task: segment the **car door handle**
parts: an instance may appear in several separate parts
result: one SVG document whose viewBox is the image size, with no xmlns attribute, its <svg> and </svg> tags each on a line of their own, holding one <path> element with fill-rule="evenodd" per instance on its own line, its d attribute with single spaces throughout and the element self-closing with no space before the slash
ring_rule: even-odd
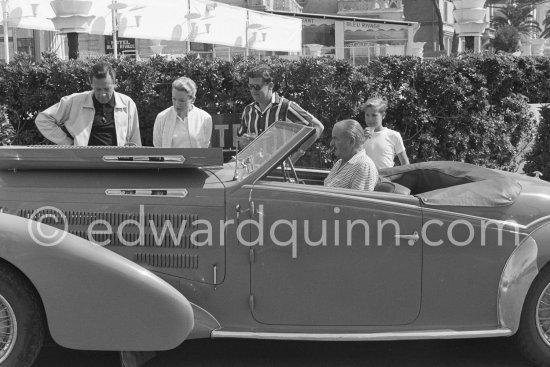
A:
<svg viewBox="0 0 550 367">
<path fill-rule="evenodd" d="M 393 237 L 400 239 L 405 239 L 415 241 L 417 241 L 420 237 L 417 231 L 416 230 L 413 234 L 409 235 L 396 235 Z"/>
</svg>

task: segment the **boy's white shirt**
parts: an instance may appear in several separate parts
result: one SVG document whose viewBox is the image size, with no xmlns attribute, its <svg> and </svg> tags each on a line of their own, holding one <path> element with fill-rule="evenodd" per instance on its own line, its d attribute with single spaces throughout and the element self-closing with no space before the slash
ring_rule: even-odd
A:
<svg viewBox="0 0 550 367">
<path fill-rule="evenodd" d="M 406 150 L 405 149 L 401 135 L 397 131 L 384 127 L 382 127 L 380 131 L 373 132 L 371 138 L 366 140 L 364 147 L 367 154 L 374 162 L 378 169 L 390 167 L 394 167 L 394 159 L 396 155 Z"/>
</svg>

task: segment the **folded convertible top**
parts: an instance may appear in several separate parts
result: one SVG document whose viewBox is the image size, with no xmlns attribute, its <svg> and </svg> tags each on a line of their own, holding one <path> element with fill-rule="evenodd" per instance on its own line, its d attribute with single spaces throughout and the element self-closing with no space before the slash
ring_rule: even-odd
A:
<svg viewBox="0 0 550 367">
<path fill-rule="evenodd" d="M 516 174 L 494 170 L 461 162 L 439 161 L 434 161 L 394 167 L 380 170 L 382 176 L 407 187 L 411 189 L 411 194 L 415 195 L 426 205 L 470 206 L 487 207 L 510 205 L 514 203 L 521 191 L 522 187 L 516 178 Z"/>
</svg>

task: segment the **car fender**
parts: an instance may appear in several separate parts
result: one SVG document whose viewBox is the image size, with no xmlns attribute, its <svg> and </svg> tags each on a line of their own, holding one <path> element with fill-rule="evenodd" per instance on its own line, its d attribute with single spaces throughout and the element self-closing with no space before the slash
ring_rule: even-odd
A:
<svg viewBox="0 0 550 367">
<path fill-rule="evenodd" d="M 499 286 L 498 314 L 500 327 L 507 328 L 514 333 L 518 330 L 523 306 L 528 292 L 531 285 L 542 268 L 550 262 L 550 244 L 548 240 L 550 237 L 550 222 L 536 229 L 530 236 L 520 243 L 509 258 L 503 270 Z"/>
<path fill-rule="evenodd" d="M 206 310 L 199 306 L 193 303 L 191 303 L 193 309 L 195 322 L 194 327 L 187 339 L 191 339 L 210 338 L 212 331 L 219 329 L 221 327 L 219 323 L 213 315 Z"/>
<path fill-rule="evenodd" d="M 42 300 L 51 336 L 60 346 L 76 349 L 99 350 L 165 350 L 174 348 L 183 342 L 194 327 L 194 318 L 191 304 L 180 292 L 153 273 L 113 252 L 84 239 L 47 225 L 12 215 L 0 213 L 0 257 L 17 267 L 33 284 Z"/>
</svg>

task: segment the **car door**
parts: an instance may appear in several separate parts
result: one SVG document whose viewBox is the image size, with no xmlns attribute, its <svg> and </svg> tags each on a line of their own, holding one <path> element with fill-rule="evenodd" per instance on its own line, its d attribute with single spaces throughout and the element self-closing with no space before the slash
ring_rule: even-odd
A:
<svg viewBox="0 0 550 367">
<path fill-rule="evenodd" d="M 421 295 L 422 244 L 419 238 L 422 220 L 418 199 L 412 196 L 329 188 L 317 186 L 259 181 L 254 185 L 251 195 L 252 220 L 250 244 L 252 314 L 257 321 L 265 324 L 310 325 L 397 325 L 413 322 L 420 311 Z"/>
</svg>

